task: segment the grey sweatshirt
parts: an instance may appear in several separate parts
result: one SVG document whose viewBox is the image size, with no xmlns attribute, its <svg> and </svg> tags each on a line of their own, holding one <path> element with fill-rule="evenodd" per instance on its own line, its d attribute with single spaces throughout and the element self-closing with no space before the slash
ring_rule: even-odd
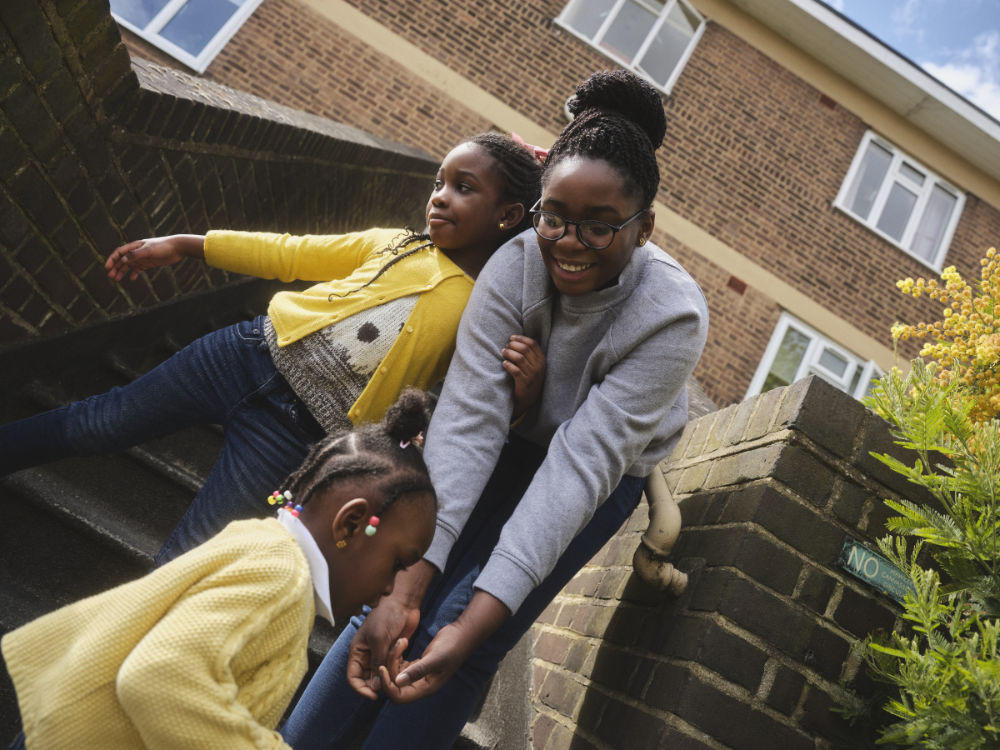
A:
<svg viewBox="0 0 1000 750">
<path fill-rule="evenodd" d="M 542 396 L 513 431 L 547 449 L 546 456 L 504 529 L 475 586 L 497 597 L 513 612 L 553 568 L 559 557 L 626 473 L 644 477 L 671 451 L 687 418 L 686 383 L 703 349 L 709 319 L 704 296 L 694 280 L 667 253 L 652 245 L 637 247 L 615 286 L 578 296 L 559 295 L 550 281 L 533 231 L 529 229 L 499 248 L 479 276 L 459 326 L 456 350 L 428 431 L 425 456 L 439 500 L 436 535 L 424 558 L 443 570 L 449 552 L 486 486 L 507 437 L 513 405 L 512 381 L 501 366 L 501 350 L 513 332 L 536 338 L 548 360 Z"/>
</svg>

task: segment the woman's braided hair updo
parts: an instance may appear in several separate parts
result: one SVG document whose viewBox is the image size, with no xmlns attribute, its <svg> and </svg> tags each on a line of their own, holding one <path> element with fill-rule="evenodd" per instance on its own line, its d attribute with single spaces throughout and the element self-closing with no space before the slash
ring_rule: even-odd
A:
<svg viewBox="0 0 1000 750">
<path fill-rule="evenodd" d="M 627 193 L 641 199 L 643 207 L 652 205 L 659 183 L 659 171 L 654 151 L 661 145 L 666 129 L 666 120 L 660 94 L 652 85 L 633 73 L 622 70 L 596 72 L 579 85 L 567 106 L 574 118 L 564 129 L 549 152 L 542 178 L 543 184 L 553 167 L 566 157 L 577 156 L 604 160 L 616 168 L 624 180 Z"/>
<path fill-rule="evenodd" d="M 434 493 L 426 465 L 414 438 L 425 430 L 429 421 L 429 395 L 416 389 L 406 389 L 387 413 L 381 423 L 360 426 L 352 430 L 333 433 L 312 448 L 300 468 L 289 476 L 285 485 L 299 504 L 305 505 L 310 498 L 339 480 L 368 478 L 373 482 L 383 501 L 376 514 L 380 514 L 401 496 L 414 493 Z"/>
</svg>

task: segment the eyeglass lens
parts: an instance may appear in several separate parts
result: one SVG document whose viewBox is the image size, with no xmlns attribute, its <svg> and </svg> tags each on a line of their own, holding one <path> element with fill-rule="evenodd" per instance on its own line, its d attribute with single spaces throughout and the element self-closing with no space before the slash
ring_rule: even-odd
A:
<svg viewBox="0 0 1000 750">
<path fill-rule="evenodd" d="M 582 222 L 569 222 L 575 225 L 578 237 L 582 243 L 593 249 L 603 249 L 611 244 L 615 233 L 614 228 L 603 222 L 592 220 L 586 220 Z M 557 214 L 542 211 L 534 214 L 534 225 L 536 230 L 541 237 L 548 240 L 558 240 L 564 235 L 567 229 L 567 222 Z"/>
</svg>

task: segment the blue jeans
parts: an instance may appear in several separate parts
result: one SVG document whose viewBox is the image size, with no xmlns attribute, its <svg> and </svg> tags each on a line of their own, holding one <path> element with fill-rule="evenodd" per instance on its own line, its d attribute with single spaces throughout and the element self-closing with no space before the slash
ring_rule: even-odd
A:
<svg viewBox="0 0 1000 750">
<path fill-rule="evenodd" d="M 208 539 L 234 520 L 265 515 L 274 510 L 263 501 L 303 460 L 311 444 L 323 436 L 323 431 L 275 368 L 264 337 L 263 316 L 218 330 L 193 342 L 130 384 L 41 414 L 0 427 L 0 475 L 66 457 L 110 453 L 199 424 L 217 423 L 225 427 L 222 450 L 201 490 L 155 559 L 159 565 Z"/>
<path fill-rule="evenodd" d="M 281 731 L 285 739 L 295 750 L 345 747 L 370 728 L 363 750 L 449 750 L 476 707 L 504 655 L 516 644 L 549 603 L 584 564 L 612 537 L 637 506 L 645 480 L 627 475 L 559 559 L 554 570 L 492 636 L 478 648 L 448 682 L 433 695 L 410 704 L 396 705 L 383 700 L 371 701 L 356 693 L 346 682 L 346 666 L 350 643 L 364 617 L 353 617 L 323 661 Z M 450 554 L 445 571 L 432 582 L 421 606 L 421 623 L 413 637 L 408 658 L 416 658 L 442 627 L 455 620 L 472 597 L 474 582 L 488 560 L 504 524 L 519 501 L 544 456 L 544 450 L 513 436 L 503 451 L 489 483 Z"/>
</svg>

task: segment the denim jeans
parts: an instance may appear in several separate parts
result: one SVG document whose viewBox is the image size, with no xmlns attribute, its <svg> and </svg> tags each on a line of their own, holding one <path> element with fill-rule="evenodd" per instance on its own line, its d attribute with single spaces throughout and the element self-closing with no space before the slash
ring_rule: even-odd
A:
<svg viewBox="0 0 1000 750">
<path fill-rule="evenodd" d="M 323 431 L 275 368 L 264 337 L 263 316 L 218 330 L 198 339 L 128 385 L 44 413 L 0 427 L 0 475 L 69 456 L 83 456 L 114 452 L 194 425 L 214 423 L 224 425 L 224 444 L 207 480 L 156 558 L 159 565 L 208 539 L 233 520 L 262 516 L 274 510 L 263 501 L 303 460 L 311 444 L 323 436 Z"/>
<path fill-rule="evenodd" d="M 440 690 L 424 699 L 404 705 L 369 700 L 354 691 L 346 682 L 346 666 L 350 643 L 364 617 L 353 617 L 322 662 L 281 731 L 286 741 L 297 750 L 346 747 L 370 728 L 363 750 L 448 750 L 453 745 L 504 655 L 516 644 L 549 603 L 584 564 L 612 537 L 637 506 L 645 480 L 626 475 L 559 559 L 554 570 L 529 595 L 519 609 L 469 657 L 467 661 Z M 413 637 L 408 658 L 416 658 L 440 629 L 455 620 L 472 597 L 474 582 L 488 560 L 504 524 L 519 501 L 544 457 L 544 450 L 513 436 L 502 452 L 496 468 L 480 500 L 452 550 L 443 573 L 434 579 L 421 606 L 421 623 Z M 540 518 L 539 533 L 544 533 L 544 524 Z"/>
</svg>

